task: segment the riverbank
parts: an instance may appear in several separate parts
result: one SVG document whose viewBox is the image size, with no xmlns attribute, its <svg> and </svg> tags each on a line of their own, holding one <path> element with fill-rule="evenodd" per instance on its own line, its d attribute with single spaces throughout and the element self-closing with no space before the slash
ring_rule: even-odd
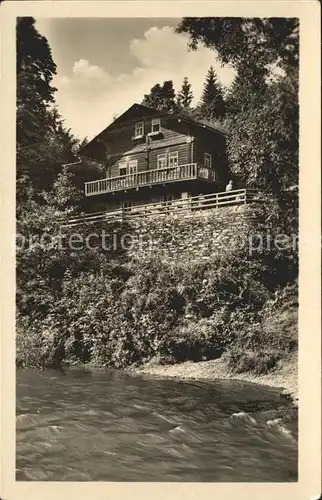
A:
<svg viewBox="0 0 322 500">
<path fill-rule="evenodd" d="M 292 400 L 294 405 L 298 406 L 298 383 L 297 360 L 295 354 L 280 365 L 279 364 L 275 370 L 263 375 L 256 375 L 250 372 L 235 373 L 229 369 L 226 361 L 222 358 L 200 362 L 192 362 L 188 361 L 183 363 L 160 365 L 157 361 L 153 360 L 144 365 L 131 370 L 138 374 L 144 374 L 159 377 L 167 377 L 183 379 L 200 380 L 213 380 L 224 379 L 237 380 L 259 384 L 281 389 L 281 396 Z"/>
</svg>

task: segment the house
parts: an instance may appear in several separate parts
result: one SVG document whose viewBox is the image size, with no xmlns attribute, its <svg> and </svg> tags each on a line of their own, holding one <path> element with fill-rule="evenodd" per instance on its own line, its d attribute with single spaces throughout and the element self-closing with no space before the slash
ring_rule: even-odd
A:
<svg viewBox="0 0 322 500">
<path fill-rule="evenodd" d="M 172 203 L 176 200 L 193 197 L 202 194 L 224 191 L 228 178 L 228 165 L 225 151 L 226 145 L 226 134 L 220 130 L 183 117 L 169 114 L 138 104 L 134 104 L 84 147 L 81 151 L 81 155 L 98 161 L 106 166 L 106 178 L 85 183 L 85 193 L 89 205 L 98 205 L 107 209 L 130 208 L 139 205 L 154 203 Z"/>
</svg>

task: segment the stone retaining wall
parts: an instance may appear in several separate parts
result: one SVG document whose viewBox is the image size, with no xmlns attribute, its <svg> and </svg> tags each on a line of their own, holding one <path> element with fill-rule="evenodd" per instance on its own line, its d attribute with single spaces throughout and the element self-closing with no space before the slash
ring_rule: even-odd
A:
<svg viewBox="0 0 322 500">
<path fill-rule="evenodd" d="M 131 231 L 128 235 L 129 252 L 133 259 L 148 257 L 155 254 L 165 259 L 176 259 L 203 260 L 207 259 L 223 248 L 247 245 L 255 216 L 254 204 L 248 204 L 187 213 L 149 216 L 143 219 L 136 219 L 131 222 Z"/>
</svg>

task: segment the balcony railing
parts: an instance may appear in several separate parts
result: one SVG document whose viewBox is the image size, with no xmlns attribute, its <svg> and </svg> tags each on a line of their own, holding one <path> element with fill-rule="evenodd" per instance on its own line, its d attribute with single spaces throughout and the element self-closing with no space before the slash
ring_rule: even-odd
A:
<svg viewBox="0 0 322 500">
<path fill-rule="evenodd" d="M 98 212 L 69 218 L 68 222 L 63 225 L 68 226 L 72 226 L 84 223 L 93 223 L 105 221 L 120 221 L 133 219 L 156 215 L 166 215 L 184 213 L 190 213 L 194 211 L 214 209 L 227 206 L 231 206 L 260 201 L 261 199 L 257 190 L 246 188 L 248 189 L 240 189 L 227 192 L 222 192 L 207 194 L 181 199 L 139 205 L 135 205 L 131 207 L 108 210 L 104 212 Z"/>
<path fill-rule="evenodd" d="M 200 166 L 195 163 L 191 163 L 189 164 L 143 171 L 116 177 L 101 179 L 85 183 L 85 196 L 91 196 L 139 187 L 185 180 L 196 179 L 202 179 L 210 181 L 216 181 L 216 175 L 213 170 L 203 166 Z"/>
</svg>

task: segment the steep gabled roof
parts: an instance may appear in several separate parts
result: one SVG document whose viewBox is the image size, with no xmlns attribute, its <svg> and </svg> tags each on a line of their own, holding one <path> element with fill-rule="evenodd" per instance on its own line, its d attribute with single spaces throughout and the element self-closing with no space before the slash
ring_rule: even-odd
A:
<svg viewBox="0 0 322 500">
<path fill-rule="evenodd" d="M 140 118 L 145 117 L 163 117 L 168 119 L 177 120 L 190 125 L 197 128 L 206 130 L 210 132 L 227 136 L 228 134 L 225 130 L 215 127 L 209 125 L 189 118 L 184 117 L 178 114 L 172 114 L 164 112 L 145 106 L 141 104 L 134 103 L 131 107 L 127 109 L 124 113 L 119 116 L 109 125 L 80 150 L 80 154 L 90 146 L 99 141 L 102 135 L 106 136 L 109 131 L 113 131 L 120 123 L 125 122 L 130 119 Z"/>
<path fill-rule="evenodd" d="M 222 134 L 222 135 L 227 136 L 229 135 L 228 131 L 221 127 L 213 126 L 198 120 L 186 118 L 179 115 L 178 114 L 178 119 L 181 119 L 182 122 L 188 123 L 199 128 L 205 129 L 211 132 Z"/>
</svg>

